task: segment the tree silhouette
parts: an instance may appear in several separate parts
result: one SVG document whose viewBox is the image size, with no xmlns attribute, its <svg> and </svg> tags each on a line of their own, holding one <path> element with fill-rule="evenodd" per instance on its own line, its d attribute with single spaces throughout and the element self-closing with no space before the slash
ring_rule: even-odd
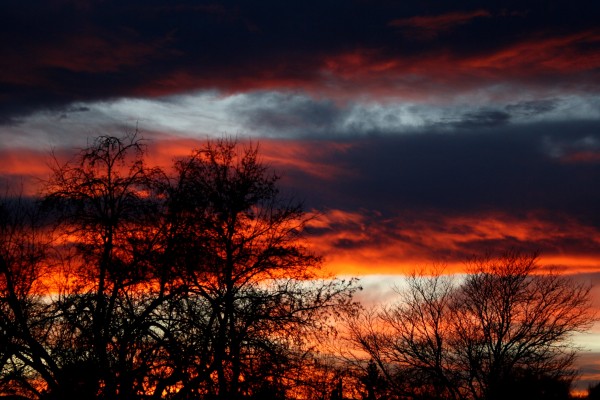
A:
<svg viewBox="0 0 600 400">
<path fill-rule="evenodd" d="M 488 257 L 470 260 L 470 273 L 459 283 L 447 276 L 436 274 L 432 276 L 414 275 L 408 279 L 408 289 L 402 292 L 403 300 L 396 305 L 387 307 L 377 315 L 376 321 L 383 326 L 380 330 L 372 320 L 357 320 L 351 327 L 354 342 L 385 367 L 401 369 L 404 377 L 410 377 L 413 391 L 436 393 L 437 398 L 476 399 L 518 398 L 520 393 L 550 382 L 568 387 L 573 376 L 571 367 L 574 353 L 568 340 L 571 333 L 588 327 L 593 319 L 590 309 L 589 287 L 552 272 L 541 271 L 537 265 L 535 255 L 513 252 L 498 258 Z M 387 377 L 393 381 L 394 373 L 388 372 Z M 538 391 L 535 398 L 545 398 Z"/>
<path fill-rule="evenodd" d="M 95 139 L 90 146 L 80 151 L 74 159 L 64 164 L 55 163 L 52 176 L 46 187 L 45 206 L 57 214 L 59 239 L 62 243 L 62 250 L 72 250 L 69 261 L 69 284 L 54 304 L 57 309 L 56 319 L 62 326 L 62 337 L 56 342 L 61 344 L 56 354 L 69 354 L 63 361 L 61 374 L 68 380 L 60 391 L 86 388 L 88 397 L 131 398 L 141 386 L 141 377 L 134 374 L 150 367 L 138 365 L 142 344 L 152 337 L 147 320 L 166 298 L 164 291 L 152 292 L 149 288 L 152 278 L 148 264 L 160 227 L 153 223 L 160 206 L 152 194 L 162 175 L 158 171 L 147 168 L 144 161 L 145 147 L 136 133 L 122 137 L 102 136 Z M 61 391 L 57 396 L 65 397 Z"/>
<path fill-rule="evenodd" d="M 593 400 L 600 399 L 600 382 L 597 382 L 597 383 L 593 385 L 589 385 L 588 389 L 588 393 L 587 397 L 589 400 Z"/>
<path fill-rule="evenodd" d="M 566 398 L 574 372 L 570 333 L 587 327 L 594 317 L 590 314 L 589 288 L 556 273 L 538 269 L 535 255 L 516 253 L 470 260 L 467 277 L 458 281 L 440 274 L 411 276 L 401 302 L 372 313 L 358 313 L 352 298 L 357 283 L 321 275 L 321 258 L 311 253 L 303 235 L 310 218 L 298 202 L 285 198 L 278 190 L 279 177 L 261 162 L 257 146 L 243 146 L 231 140 L 210 141 L 166 170 L 148 167 L 144 142 L 135 133 L 121 137 L 99 136 L 67 163 L 55 163 L 42 198 L 28 199 L 19 196 L 0 198 L 0 395 L 36 399 L 94 398 L 101 399 L 322 399 L 352 396 L 372 400 L 401 398 L 440 399 Z M 360 374 L 351 374 L 332 356 L 319 353 L 325 336 L 335 334 L 340 317 L 347 318 L 352 341 L 369 355 L 370 362 L 358 362 Z"/>
<path fill-rule="evenodd" d="M 195 323 L 201 333 L 201 353 L 209 357 L 201 363 L 195 362 L 197 376 L 215 376 L 206 380 L 207 389 L 222 399 L 234 399 L 244 394 L 240 382 L 251 380 L 261 360 L 268 359 L 273 363 L 273 371 L 277 371 L 277 363 L 285 363 L 291 355 L 288 349 L 298 346 L 310 332 L 331 328 L 324 323 L 323 315 L 349 305 L 354 283 L 337 280 L 316 281 L 320 259 L 307 251 L 301 240 L 301 235 L 307 220 L 300 205 L 281 198 L 276 186 L 277 178 L 259 161 L 257 147 L 238 148 L 235 142 L 224 140 L 207 145 L 176 164 L 178 175 L 171 195 L 170 208 L 176 229 L 173 242 L 179 244 L 176 251 L 180 266 L 177 270 L 196 305 Z M 265 376 L 262 368 L 262 379 L 275 380 L 277 376 Z"/>
<path fill-rule="evenodd" d="M 334 387 L 329 398 L 329 400 L 343 400 L 344 398 L 343 385 L 343 381 L 341 377 L 336 377 Z"/>
<path fill-rule="evenodd" d="M 356 289 L 355 282 L 319 276 L 320 258 L 309 252 L 302 237 L 307 218 L 299 204 L 282 198 L 277 188 L 278 177 L 259 161 L 257 147 L 244 148 L 229 140 L 209 142 L 190 156 L 177 161 L 171 173 L 147 166 L 144 142 L 135 133 L 122 137 L 100 136 L 67 163 L 55 163 L 42 202 L 8 207 L 5 201 L 0 208 L 0 392 L 42 399 L 86 398 L 119 399 L 151 398 L 188 399 L 284 398 L 294 383 L 287 370 L 312 351 L 317 335 L 328 335 L 334 328 L 332 317 L 353 305 L 352 294 Z"/>
<path fill-rule="evenodd" d="M 385 390 L 386 384 L 384 377 L 382 376 L 376 363 L 373 359 L 370 359 L 364 372 L 361 377 L 360 375 L 359 381 L 364 385 L 364 390 L 362 396 L 363 400 L 377 400 L 383 397 L 381 393 Z"/>
<path fill-rule="evenodd" d="M 40 389 L 33 383 L 37 380 L 44 380 L 50 388 L 54 389 L 60 386 L 58 374 L 59 368 L 49 346 L 49 337 L 54 325 L 52 319 L 47 319 L 52 310 L 43 300 L 43 295 L 49 293 L 42 280 L 46 267 L 44 263 L 48 250 L 48 242 L 38 234 L 42 222 L 34 204 L 28 202 L 19 195 L 14 198 L 4 198 L 0 200 L 0 372 L 0 391 L 15 396 L 40 396 Z"/>
</svg>

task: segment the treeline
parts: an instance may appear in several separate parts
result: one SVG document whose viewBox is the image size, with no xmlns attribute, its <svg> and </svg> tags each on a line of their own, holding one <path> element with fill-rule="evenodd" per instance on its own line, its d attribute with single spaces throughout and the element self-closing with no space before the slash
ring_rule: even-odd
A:
<svg viewBox="0 0 600 400">
<path fill-rule="evenodd" d="M 590 311 L 589 286 L 568 279 L 556 273 L 539 271 L 535 255 L 511 252 L 498 259 L 487 257 L 471 259 L 467 264 L 467 274 L 460 278 L 434 274 L 427 276 L 414 274 L 406 279 L 406 285 L 399 293 L 401 299 L 398 303 L 382 307 L 375 311 L 361 313 L 349 320 L 349 337 L 352 342 L 368 354 L 387 384 L 387 389 L 378 393 L 375 384 L 369 399 L 388 398 L 388 392 L 404 394 L 405 398 L 436 399 L 484 399 L 489 400 L 516 399 L 567 399 L 570 395 L 571 384 L 576 375 L 573 365 L 575 350 L 568 339 L 571 332 L 589 327 L 593 317 Z"/>
<path fill-rule="evenodd" d="M 459 280 L 442 275 L 412 275 L 406 288 L 399 288 L 400 302 L 367 311 L 352 299 L 358 288 L 357 282 L 322 275 L 320 258 L 308 249 L 303 234 L 310 219 L 299 203 L 280 195 L 277 177 L 261 162 L 256 146 L 241 146 L 230 140 L 210 141 L 189 156 L 175 161 L 169 171 L 147 165 L 144 142 L 135 134 L 122 137 L 101 136 L 67 163 L 56 162 L 40 196 L 34 199 L 8 195 L 0 202 L 0 394 L 14 398 L 49 399 L 371 399 L 501 399 L 528 393 L 527 398 L 566 398 L 575 372 L 572 368 L 574 351 L 568 339 L 572 332 L 588 328 L 591 322 L 589 288 L 554 273 L 539 271 L 533 255 L 515 253 L 472 260 L 469 274 Z"/>
</svg>

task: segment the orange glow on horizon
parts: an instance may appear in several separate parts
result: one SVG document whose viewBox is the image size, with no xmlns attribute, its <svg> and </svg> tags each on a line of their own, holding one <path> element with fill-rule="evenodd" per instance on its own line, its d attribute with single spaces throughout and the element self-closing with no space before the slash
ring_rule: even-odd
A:
<svg viewBox="0 0 600 400">
<path fill-rule="evenodd" d="M 560 268 L 571 273 L 600 271 L 600 254 L 592 248 L 600 249 L 600 234 L 594 227 L 565 216 L 549 216 L 535 210 L 520 218 L 498 212 L 477 213 L 458 215 L 444 215 L 434 212 L 422 212 L 418 215 L 389 217 L 384 220 L 380 214 L 363 210 L 354 212 L 331 209 L 318 213 L 319 217 L 309 222 L 309 227 L 318 232 L 308 237 L 310 247 L 318 254 L 325 255 L 325 269 L 336 274 L 400 274 L 435 263 L 446 265 L 449 271 L 462 272 L 466 257 L 487 248 L 488 250 L 522 246 L 541 250 L 540 264 Z M 261 140 L 256 142 L 260 147 L 260 156 L 270 167 L 302 172 L 325 181 L 351 176 L 353 172 L 327 162 L 329 155 L 348 151 L 353 144 L 309 141 Z M 0 172 L 17 176 L 21 174 L 36 178 L 48 176 L 50 172 L 48 165 L 52 160 L 48 151 L 23 150 L 3 151 Z M 200 147 L 206 140 L 174 138 L 149 141 L 147 164 L 151 167 L 157 165 L 168 170 L 175 159 L 189 156 L 194 148 Z M 38 178 L 24 181 L 24 194 L 35 194 L 43 183 Z M 587 248 L 578 248 L 573 242 L 586 244 Z M 156 133 L 150 137 L 170 137 Z M 57 157 L 67 159 L 61 152 Z"/>
<path fill-rule="evenodd" d="M 449 261 L 441 263 L 425 258 L 421 259 L 391 260 L 385 260 L 378 259 L 377 255 L 373 253 L 373 258 L 370 262 L 364 253 L 357 257 L 349 253 L 346 257 L 326 257 L 324 267 L 326 271 L 335 275 L 367 276 L 372 275 L 405 275 L 422 269 L 426 269 L 432 266 L 439 265 L 443 266 L 445 272 L 450 274 L 466 272 L 466 266 L 465 261 Z M 596 258 L 576 255 L 566 256 L 545 256 L 541 255 L 539 260 L 539 264 L 542 268 L 551 267 L 557 267 L 560 272 L 567 274 L 580 274 L 600 272 L 600 257 Z"/>
<path fill-rule="evenodd" d="M 497 213 L 451 216 L 424 214 L 420 220 L 409 222 L 400 220 L 387 222 L 388 226 L 374 224 L 367 215 L 357 212 L 347 212 L 339 210 L 331 210 L 310 224 L 320 230 L 310 242 L 312 247 L 317 253 L 325 255 L 327 268 L 333 273 L 366 275 L 375 274 L 402 274 L 434 264 L 444 265 L 449 272 L 465 272 L 465 262 L 470 256 L 487 251 L 501 251 L 502 245 L 506 250 L 521 246 L 541 250 L 540 266 L 557 268 L 568 273 L 600 272 L 600 255 L 589 248 L 582 253 L 576 248 L 560 248 L 561 243 L 575 240 L 600 246 L 600 234 L 594 228 L 566 218 L 556 222 L 545 219 L 543 215 L 530 214 L 525 220 Z M 545 250 L 544 245 L 551 247 Z"/>
</svg>

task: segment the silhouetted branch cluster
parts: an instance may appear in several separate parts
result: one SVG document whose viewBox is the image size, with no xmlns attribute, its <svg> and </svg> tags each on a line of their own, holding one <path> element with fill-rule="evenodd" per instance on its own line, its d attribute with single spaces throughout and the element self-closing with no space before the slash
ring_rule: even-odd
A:
<svg viewBox="0 0 600 400">
<path fill-rule="evenodd" d="M 352 342 L 372 357 L 396 392 L 410 398 L 470 399 L 568 398 L 570 385 L 575 375 L 572 365 L 575 353 L 569 334 L 587 329 L 595 318 L 590 311 L 589 285 L 582 284 L 551 271 L 541 271 L 536 263 L 536 255 L 513 252 L 495 258 L 490 256 L 472 259 L 468 264 L 469 273 L 462 279 L 437 272 L 431 275 L 413 274 L 407 281 L 408 287 L 399 291 L 402 301 L 377 311 L 360 314 L 350 321 L 349 329 Z"/>
<path fill-rule="evenodd" d="M 34 399 L 275 399 L 340 400 L 445 399 L 566 398 L 572 378 L 573 346 L 568 340 L 572 332 L 587 328 L 591 321 L 588 287 L 537 267 L 535 255 L 514 253 L 471 260 L 468 273 L 462 279 L 439 274 L 409 276 L 406 288 L 397 289 L 402 301 L 366 312 L 352 300 L 357 282 L 321 276 L 321 258 L 311 253 L 302 234 L 309 219 L 298 203 L 284 198 L 278 191 L 278 178 L 260 161 L 257 146 L 244 147 L 230 140 L 210 141 L 189 156 L 175 161 L 170 171 L 147 166 L 145 144 L 135 133 L 122 137 L 100 136 L 67 163 L 55 161 L 42 197 L 33 201 L 11 195 L 0 201 L 0 395 Z M 325 347 L 329 339 L 344 346 L 337 353 Z M 346 331 L 339 332 L 340 320 L 345 321 Z"/>
<path fill-rule="evenodd" d="M 0 369 L 0 392 L 40 399 L 92 398 L 119 399 L 152 398 L 189 399 L 284 398 L 303 362 L 316 344 L 315 337 L 331 333 L 333 315 L 355 306 L 351 299 L 356 282 L 319 277 L 320 258 L 312 254 L 303 243 L 302 232 L 307 219 L 298 203 L 283 199 L 277 188 L 277 178 L 260 162 L 256 147 L 242 148 L 230 140 L 210 142 L 186 158 L 176 161 L 171 173 L 146 166 L 144 143 L 135 134 L 122 137 L 101 136 L 65 165 L 56 161 L 42 201 L 33 205 L 2 203 L 0 242 Z"/>
</svg>

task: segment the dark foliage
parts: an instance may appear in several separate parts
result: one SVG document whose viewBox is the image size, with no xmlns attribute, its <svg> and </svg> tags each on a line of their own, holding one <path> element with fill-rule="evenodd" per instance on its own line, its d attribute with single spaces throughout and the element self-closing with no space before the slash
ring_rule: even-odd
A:
<svg viewBox="0 0 600 400">
<path fill-rule="evenodd" d="M 308 218 L 297 203 L 281 198 L 277 188 L 277 178 L 260 162 L 256 146 L 244 148 L 229 140 L 210 142 L 189 157 L 176 161 L 173 174 L 146 165 L 144 142 L 135 134 L 122 137 L 101 136 L 66 164 L 56 163 L 42 199 L 36 203 L 3 200 L 0 209 L 0 324 L 1 358 L 0 393 L 43 399 L 88 398 L 113 399 L 189 399 L 284 398 L 292 383 L 287 369 L 311 351 L 313 336 L 333 333 L 332 316 L 354 306 L 350 298 L 356 289 L 355 282 L 323 278 L 319 275 L 320 259 L 304 247 L 302 233 Z"/>
<path fill-rule="evenodd" d="M 590 385 L 588 389 L 588 394 L 587 398 L 590 400 L 595 400 L 600 399 L 600 382 L 599 382 L 594 385 Z"/>
<path fill-rule="evenodd" d="M 498 258 L 489 257 L 471 260 L 469 274 L 459 282 L 441 274 L 411 276 L 408 280 L 408 289 L 399 292 L 403 300 L 378 312 L 364 314 L 352 320 L 349 327 L 353 342 L 374 359 L 393 389 L 395 396 L 426 399 L 471 399 L 568 398 L 571 381 L 575 375 L 572 365 L 575 354 L 569 339 L 571 333 L 587 328 L 594 319 L 590 306 L 589 287 L 553 272 L 541 271 L 536 263 L 536 255 L 513 252 Z"/>
<path fill-rule="evenodd" d="M 321 275 L 321 258 L 311 253 L 302 236 L 310 218 L 296 201 L 284 198 L 278 190 L 278 178 L 260 160 L 257 146 L 243 146 L 229 140 L 211 141 L 175 163 L 170 171 L 147 166 L 145 143 L 135 133 L 123 137 L 101 136 L 64 165 L 56 162 L 42 198 L 30 200 L 10 195 L 0 201 L 0 396 L 35 399 L 214 399 L 283 400 L 292 398 L 385 400 L 400 399 L 566 399 L 575 373 L 572 369 L 574 353 L 568 334 L 586 328 L 594 318 L 589 312 L 589 287 L 537 268 L 535 255 L 517 253 L 471 260 L 469 274 L 458 283 L 443 275 L 410 277 L 401 302 L 371 313 L 359 313 L 352 297 L 357 287 L 354 280 L 346 281 Z M 339 317 L 347 318 L 352 341 L 371 358 L 367 361 L 355 359 L 351 369 L 318 351 L 325 338 L 334 337 Z M 590 398 L 595 398 L 596 387 L 590 389 Z"/>
</svg>

